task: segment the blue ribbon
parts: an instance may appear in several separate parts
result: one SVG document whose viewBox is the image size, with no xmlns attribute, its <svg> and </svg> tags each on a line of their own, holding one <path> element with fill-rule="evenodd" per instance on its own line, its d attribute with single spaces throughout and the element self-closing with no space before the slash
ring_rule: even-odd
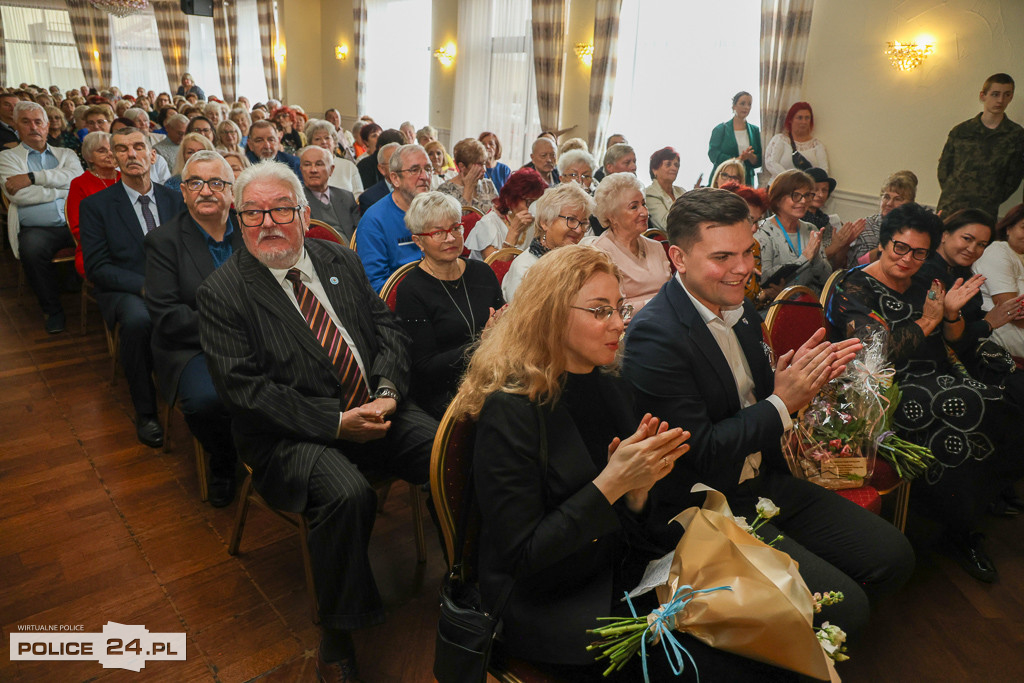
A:
<svg viewBox="0 0 1024 683">
<path fill-rule="evenodd" d="M 730 586 L 722 586 L 710 589 L 695 589 L 691 586 L 685 585 L 678 588 L 670 600 L 653 611 L 654 619 L 645 630 L 641 642 L 642 669 L 645 683 L 650 683 L 647 664 L 646 644 L 660 637 L 671 669 L 676 676 L 681 675 L 685 668 L 684 654 L 694 669 L 697 682 L 699 683 L 699 672 L 691 655 L 673 634 L 676 614 L 684 609 L 696 595 L 726 590 L 732 591 Z M 636 612 L 627 593 L 625 598 L 632 614 L 636 618 Z"/>
</svg>

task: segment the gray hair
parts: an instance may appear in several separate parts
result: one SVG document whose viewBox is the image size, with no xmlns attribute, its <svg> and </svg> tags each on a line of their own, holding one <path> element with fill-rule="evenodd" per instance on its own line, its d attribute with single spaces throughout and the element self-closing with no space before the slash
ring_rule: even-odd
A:
<svg viewBox="0 0 1024 683">
<path fill-rule="evenodd" d="M 617 163 L 621 159 L 632 153 L 635 154 L 633 147 L 624 143 L 620 143 L 611 146 L 606 152 L 603 159 L 603 164 L 606 168 L 609 165 Z"/>
<path fill-rule="evenodd" d="M 388 168 L 390 171 L 390 160 L 394 155 L 394 151 L 401 147 L 400 143 L 391 142 L 393 143 L 388 143 L 382 146 L 377 150 L 378 166 L 380 166 L 380 159 L 383 158 L 384 152 L 387 151 L 391 156 L 388 157 Z"/>
<path fill-rule="evenodd" d="M 594 196 L 596 206 L 594 213 L 600 222 L 602 226 L 609 227 L 609 215 L 618 209 L 626 191 L 635 190 L 644 195 L 645 189 L 642 183 L 634 174 L 627 172 L 619 172 L 605 176 L 599 185 Z"/>
<path fill-rule="evenodd" d="M 221 136 L 225 129 L 231 128 L 238 136 L 238 143 L 235 145 L 241 145 L 242 135 L 241 130 L 235 122 L 225 118 L 216 125 L 216 139 L 219 144 L 221 141 Z"/>
<path fill-rule="evenodd" d="M 274 123 L 268 119 L 262 119 L 258 121 L 252 122 L 250 126 L 250 138 L 254 130 L 258 128 L 268 128 L 274 131 L 275 135 L 278 140 L 280 139 L 280 133 Z"/>
<path fill-rule="evenodd" d="M 545 226 L 554 222 L 560 214 L 567 209 L 574 210 L 584 210 L 588 215 L 594 212 L 595 204 L 593 199 L 578 183 L 570 182 L 556 185 L 548 188 L 537 202 L 536 207 L 536 220 L 539 225 Z"/>
<path fill-rule="evenodd" d="M 232 150 L 218 150 L 222 157 L 226 160 L 229 158 L 233 157 L 238 159 L 243 169 L 248 168 L 251 164 L 245 154 L 240 151 Z"/>
<path fill-rule="evenodd" d="M 136 122 L 140 115 L 146 117 L 147 122 L 149 121 L 149 117 L 145 110 L 136 107 L 132 107 L 123 112 L 122 116 L 128 119 Z"/>
<path fill-rule="evenodd" d="M 330 136 L 334 147 L 338 147 L 338 141 L 337 132 L 333 124 L 328 121 L 319 119 L 310 119 L 307 123 L 304 132 L 307 140 L 311 141 L 317 134 L 326 131 Z"/>
<path fill-rule="evenodd" d="M 298 207 L 304 208 L 308 206 L 308 201 L 305 196 L 301 183 L 291 168 L 286 164 L 272 160 L 264 160 L 245 169 L 234 182 L 233 189 L 234 203 L 236 207 L 242 207 L 244 192 L 250 182 L 257 181 L 276 181 L 286 186 L 292 194 Z"/>
<path fill-rule="evenodd" d="M 230 166 L 222 155 L 216 151 L 206 150 L 201 150 L 192 155 L 184 164 L 180 174 L 183 181 L 194 164 L 210 161 L 219 162 L 222 166 L 222 171 L 227 174 L 221 179 L 232 182 L 234 174 Z"/>
<path fill-rule="evenodd" d="M 207 137 L 198 133 L 188 133 L 183 136 L 176 153 L 175 163 L 173 169 L 175 173 L 180 175 L 183 170 L 185 163 L 184 153 L 186 144 L 192 142 L 200 142 L 205 150 L 213 151 L 214 147 Z"/>
<path fill-rule="evenodd" d="M 164 123 L 164 127 L 166 130 L 167 125 L 174 123 L 177 124 L 183 124 L 187 127 L 189 121 L 188 117 L 182 114 L 173 114 L 165 119 Z"/>
<path fill-rule="evenodd" d="M 560 175 L 565 174 L 570 166 L 580 163 L 585 163 L 590 169 L 592 173 L 595 169 L 595 161 L 592 155 L 584 149 L 572 149 L 567 151 L 559 157 L 557 164 L 558 171 Z"/>
<path fill-rule="evenodd" d="M 15 121 L 22 113 L 29 112 L 40 112 L 47 123 L 49 122 L 49 118 L 43 106 L 37 103 L 30 101 L 20 101 L 14 106 L 13 113 Z"/>
<path fill-rule="evenodd" d="M 405 156 L 413 152 L 418 151 L 426 156 L 426 152 L 424 148 L 417 144 L 409 144 L 405 145 L 401 145 L 393 154 L 389 162 L 389 172 L 396 173 L 402 170 Z"/>
<path fill-rule="evenodd" d="M 414 196 L 404 217 L 405 225 L 413 235 L 420 234 L 433 225 L 461 221 L 462 211 L 459 201 L 450 195 L 435 191 L 430 191 Z"/>
<path fill-rule="evenodd" d="M 320 145 L 309 144 L 299 150 L 296 156 L 301 160 L 305 153 L 310 150 L 316 150 L 321 153 L 324 161 L 327 166 L 332 167 L 334 166 L 333 153 L 332 151 L 319 146 Z"/>
<path fill-rule="evenodd" d="M 105 143 L 110 145 L 111 136 L 109 133 L 101 131 L 94 131 L 89 133 L 83 138 L 81 148 L 82 155 L 90 165 L 92 165 L 91 158 L 96 149 Z"/>
<path fill-rule="evenodd" d="M 531 154 L 536 153 L 538 145 L 542 143 L 547 144 L 551 146 L 552 151 L 557 153 L 557 145 L 550 138 L 544 137 L 539 137 L 535 139 L 531 146 Z"/>
<path fill-rule="evenodd" d="M 204 116 L 209 116 L 209 112 L 216 110 L 221 117 L 225 116 L 220 104 L 215 102 L 209 102 L 204 105 L 201 108 Z"/>
<path fill-rule="evenodd" d="M 279 100 L 275 99 L 268 99 L 266 104 L 268 111 L 272 111 L 281 107 L 283 103 Z"/>
<path fill-rule="evenodd" d="M 147 150 L 152 150 L 152 146 L 150 142 L 148 129 L 145 131 L 135 127 L 127 127 L 127 126 L 111 134 L 111 145 L 114 146 L 113 137 L 118 136 L 128 136 L 137 133 L 141 134 L 146 146 Z"/>
<path fill-rule="evenodd" d="M 252 122 L 251 116 L 248 111 L 241 107 L 237 107 L 230 110 L 227 118 L 230 120 L 234 120 L 234 118 L 239 117 L 244 117 L 250 126 Z"/>
</svg>

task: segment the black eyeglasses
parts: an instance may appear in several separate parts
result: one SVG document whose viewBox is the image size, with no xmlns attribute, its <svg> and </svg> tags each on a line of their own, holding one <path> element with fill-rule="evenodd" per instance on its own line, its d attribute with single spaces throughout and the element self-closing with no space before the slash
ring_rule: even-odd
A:
<svg viewBox="0 0 1024 683">
<path fill-rule="evenodd" d="M 216 192 L 222 192 L 226 187 L 233 184 L 218 178 L 214 178 L 206 180 L 196 178 L 191 178 L 182 182 L 192 192 L 200 192 L 204 185 L 208 185 L 211 191 Z"/>
<path fill-rule="evenodd" d="M 434 168 L 429 165 L 421 167 L 417 165 L 406 169 L 400 169 L 396 172 L 400 174 L 403 173 L 412 173 L 415 177 L 425 173 L 428 175 L 432 174 L 434 172 Z"/>
<path fill-rule="evenodd" d="M 238 212 L 241 224 L 246 227 L 257 227 L 263 224 L 267 214 L 270 214 L 272 221 L 276 224 L 285 224 L 289 223 L 294 219 L 295 215 L 302 207 L 296 206 L 291 207 L 277 207 L 267 210 L 252 209 L 244 210 Z"/>
<path fill-rule="evenodd" d="M 795 203 L 799 203 L 802 201 L 809 201 L 815 196 L 815 192 L 806 192 L 808 193 L 793 192 L 790 196 L 791 200 Z"/>
<path fill-rule="evenodd" d="M 929 249 L 921 248 L 912 248 L 909 244 L 893 239 L 892 238 L 893 252 L 898 256 L 904 256 L 910 252 L 913 259 L 919 261 L 923 261 L 927 260 L 929 253 Z"/>
<path fill-rule="evenodd" d="M 605 322 L 609 320 L 613 313 L 618 312 L 624 323 L 629 321 L 633 315 L 634 309 L 633 305 L 625 304 L 618 308 L 606 305 L 592 308 L 573 306 L 571 308 L 579 310 L 587 311 L 593 314 L 596 320 L 600 322 Z"/>
<path fill-rule="evenodd" d="M 558 218 L 564 219 L 566 224 L 567 228 L 571 230 L 576 230 L 580 228 L 584 221 L 572 216 L 558 215 Z"/>
</svg>

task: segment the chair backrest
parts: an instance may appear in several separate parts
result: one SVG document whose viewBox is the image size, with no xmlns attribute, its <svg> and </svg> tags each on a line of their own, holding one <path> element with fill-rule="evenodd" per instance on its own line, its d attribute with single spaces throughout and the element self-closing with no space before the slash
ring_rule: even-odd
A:
<svg viewBox="0 0 1024 683">
<path fill-rule="evenodd" d="M 455 539 L 466 494 L 474 483 L 470 479 L 476 424 L 469 420 L 456 420 L 450 406 L 440 421 L 433 445 L 430 464 L 430 476 L 431 494 L 440 527 L 443 535 L 449 564 L 455 556 Z M 468 580 L 475 571 L 476 548 L 479 530 L 479 510 L 474 510 L 467 529 L 467 538 L 463 540 L 463 568 Z"/>
<path fill-rule="evenodd" d="M 473 229 L 482 217 L 482 214 L 474 209 L 474 210 L 467 213 L 465 209 L 470 207 L 463 207 L 464 211 L 461 219 L 463 226 L 463 239 L 466 240 Z M 470 252 L 469 248 L 464 248 L 462 255 L 469 258 Z"/>
<path fill-rule="evenodd" d="M 396 304 L 397 288 L 400 283 L 413 269 L 417 267 L 421 259 L 404 264 L 397 269 L 386 281 L 380 292 L 380 296 L 391 310 L 395 312 Z"/>
<path fill-rule="evenodd" d="M 841 277 L 847 272 L 845 269 L 840 269 L 833 272 L 828 279 L 822 290 L 819 301 L 824 311 L 828 310 L 830 299 L 835 290 L 836 284 Z M 833 330 L 827 316 L 823 316 L 823 323 L 830 339 L 832 336 Z"/>
<path fill-rule="evenodd" d="M 462 213 L 463 219 L 471 215 L 475 214 L 478 220 L 483 215 L 482 211 L 472 206 L 464 205 L 462 207 Z"/>
<path fill-rule="evenodd" d="M 355 252 L 357 249 L 356 236 L 358 228 L 354 228 L 352 236 L 349 245 L 350 249 Z"/>
<path fill-rule="evenodd" d="M 784 289 L 770 305 L 765 321 L 771 348 L 776 358 L 790 351 L 798 348 L 820 328 L 824 325 L 824 312 L 816 293 L 809 288 L 801 285 L 794 285 Z"/>
<path fill-rule="evenodd" d="M 485 262 L 491 267 L 498 280 L 499 284 L 503 283 L 503 279 L 509 270 L 512 262 L 523 250 L 512 247 L 505 247 L 494 252 L 485 258 Z"/>
<path fill-rule="evenodd" d="M 646 230 L 643 234 L 643 236 L 663 243 L 667 243 L 668 239 L 666 231 L 660 229 L 654 228 Z"/>
<path fill-rule="evenodd" d="M 315 219 L 310 219 L 310 226 L 306 234 L 308 238 L 319 239 L 345 245 L 348 241 L 343 235 L 330 225 L 322 221 Z"/>
</svg>

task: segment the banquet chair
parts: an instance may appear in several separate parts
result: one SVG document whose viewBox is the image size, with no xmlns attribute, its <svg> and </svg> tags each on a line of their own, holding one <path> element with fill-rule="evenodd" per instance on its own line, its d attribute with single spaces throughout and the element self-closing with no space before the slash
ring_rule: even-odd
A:
<svg viewBox="0 0 1024 683">
<path fill-rule="evenodd" d="M 319 239 L 344 245 L 348 245 L 349 240 L 338 231 L 327 223 L 316 219 L 310 219 L 310 226 L 306 233 L 307 238 Z"/>
<path fill-rule="evenodd" d="M 792 350 L 797 349 L 811 337 L 824 323 L 824 312 L 817 295 L 810 288 L 800 285 L 794 285 L 784 288 L 769 306 L 765 321 L 769 344 L 777 358 Z"/>
<path fill-rule="evenodd" d="M 485 263 L 491 267 L 497 278 L 500 285 L 510 268 L 512 261 L 523 251 L 513 247 L 507 247 L 495 251 L 485 258 Z"/>
<path fill-rule="evenodd" d="M 388 277 L 381 289 L 379 295 L 382 300 L 384 300 L 390 310 L 394 313 L 396 306 L 397 287 L 414 268 L 418 267 L 421 259 L 404 264 Z"/>
</svg>

